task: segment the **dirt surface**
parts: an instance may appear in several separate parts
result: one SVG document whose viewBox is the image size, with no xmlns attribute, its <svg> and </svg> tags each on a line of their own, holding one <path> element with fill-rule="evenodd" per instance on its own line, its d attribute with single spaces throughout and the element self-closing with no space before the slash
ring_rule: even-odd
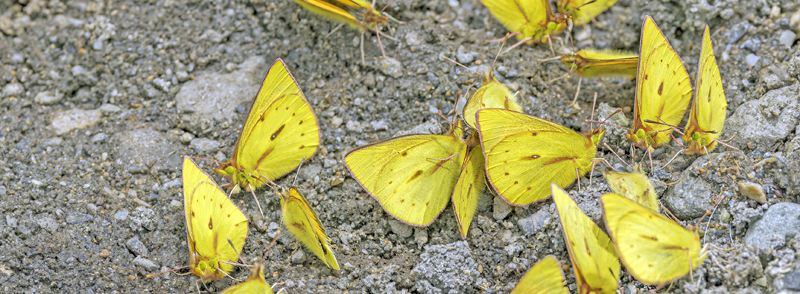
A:
<svg viewBox="0 0 800 294">
<path fill-rule="evenodd" d="M 553 201 L 513 208 L 486 191 L 465 241 L 460 236 L 450 206 L 428 228 L 415 228 L 396 221 L 350 177 L 341 160 L 348 150 L 414 129 L 446 130 L 447 125 L 435 112 L 453 110 L 458 91 L 474 91 L 480 84 L 480 76 L 443 60 L 440 56 L 459 59 L 469 67 L 491 66 L 500 45 L 484 43 L 507 32 L 477 0 L 398 0 L 385 10 L 405 24 L 392 23 L 383 31 L 401 42 L 381 39 L 388 59 L 383 60 L 375 35 L 368 33 L 364 45 L 367 65 L 361 65 L 361 33 L 346 27 L 328 35 L 338 25 L 306 11 L 292 1 L 118 1 L 0 0 L 0 198 L 0 293 L 181 293 L 197 291 L 196 277 L 171 273 L 148 279 L 144 275 L 188 264 L 180 169 L 182 154 L 223 160 L 230 156 L 253 96 L 273 59 L 283 58 L 319 118 L 322 146 L 300 171 L 297 182 L 325 225 L 341 269 L 334 272 L 284 232 L 265 263 L 268 281 L 295 293 L 508 293 L 532 264 L 549 254 L 570 265 Z M 691 225 L 720 197 L 724 197 L 714 214 L 699 225 L 711 255 L 691 277 L 683 277 L 662 293 L 800 293 L 800 224 L 793 228 L 800 214 L 800 98 L 798 94 L 800 5 L 790 1 L 621 1 L 588 26 L 576 26 L 573 33 L 575 47 L 637 51 L 641 21 L 651 14 L 682 59 L 694 81 L 703 27 L 709 24 L 726 93 L 729 119 L 722 136 L 744 152 L 720 147 L 709 156 L 680 156 L 667 167 L 648 171 L 665 205 Z M 494 65 L 497 78 L 516 92 L 526 112 L 585 132 L 596 92 L 601 119 L 620 107 L 631 120 L 635 81 L 624 78 L 583 79 L 576 106 L 570 105 L 579 85 L 577 76 L 551 81 L 567 73 L 565 65 L 536 61 L 553 56 L 546 44 L 521 46 L 499 57 Z M 242 254 L 251 262 L 261 256 L 280 226 L 280 207 L 273 191 L 257 190 L 266 214 L 262 217 L 249 193 L 232 196 L 249 219 L 250 232 Z M 597 198 L 609 189 L 598 172 L 592 180 L 584 176 L 580 190 L 574 185 L 567 190 L 592 220 L 603 222 Z M 603 147 L 597 155 L 626 171 L 632 159 L 621 129 L 609 129 L 604 141 L 622 160 Z M 652 287 L 642 285 L 623 270 L 620 286 L 623 293 L 647 293 Z M 654 166 L 661 167 L 680 149 L 674 143 L 654 151 Z M 229 278 L 204 286 L 215 293 L 235 282 Z M 762 187 L 752 199 L 740 191 L 742 183 Z M 572 292 L 576 293 L 574 270 L 570 266 L 566 276 Z M 566 51 L 568 42 L 555 41 L 555 50 Z M 240 268 L 232 276 L 243 279 L 249 271 Z M 284 177 L 279 183 L 290 184 L 293 177 Z"/>
</svg>

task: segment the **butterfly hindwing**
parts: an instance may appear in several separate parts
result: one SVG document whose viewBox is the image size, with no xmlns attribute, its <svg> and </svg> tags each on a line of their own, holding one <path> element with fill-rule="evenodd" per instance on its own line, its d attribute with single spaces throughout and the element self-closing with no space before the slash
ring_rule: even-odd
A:
<svg viewBox="0 0 800 294">
<path fill-rule="evenodd" d="M 720 73 L 713 50 L 708 26 L 704 32 L 701 54 L 698 66 L 698 74 L 695 95 L 690 112 L 690 116 L 683 139 L 688 145 L 685 153 L 690 154 L 699 154 L 712 151 L 717 145 L 716 139 L 720 138 L 726 117 L 727 104 L 723 89 Z"/>
<path fill-rule="evenodd" d="M 462 238 L 466 238 L 469 227 L 474 215 L 479 200 L 485 189 L 485 176 L 484 159 L 480 147 L 472 147 L 465 159 L 459 176 L 453 192 L 452 199 L 455 214 L 456 218 Z"/>
<path fill-rule="evenodd" d="M 325 229 L 321 225 L 317 215 L 297 188 L 291 187 L 288 189 L 281 188 L 280 194 L 283 221 L 288 230 L 302 243 L 329 266 L 335 270 L 339 269 L 338 263 L 331 249 Z"/>
<path fill-rule="evenodd" d="M 561 269 L 558 260 L 552 255 L 544 258 L 532 266 L 510 294 L 569 294 L 569 290 L 566 288 L 564 275 Z"/>
</svg>

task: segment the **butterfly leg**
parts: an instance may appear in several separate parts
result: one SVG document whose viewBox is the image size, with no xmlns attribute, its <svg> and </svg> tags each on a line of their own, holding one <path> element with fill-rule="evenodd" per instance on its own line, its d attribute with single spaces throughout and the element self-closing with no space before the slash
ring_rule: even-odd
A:
<svg viewBox="0 0 800 294">
<path fill-rule="evenodd" d="M 685 149 L 681 149 L 683 150 L 678 151 L 666 164 L 661 167 L 661 169 L 663 169 L 669 165 L 673 160 L 677 158 L 677 156 L 683 153 L 684 153 Z"/>
<path fill-rule="evenodd" d="M 253 186 L 248 185 L 250 191 L 254 198 L 256 202 L 260 212 L 263 218 L 264 214 L 259 201 L 256 196 L 252 187 Z"/>
<path fill-rule="evenodd" d="M 581 184 L 580 179 L 581 177 L 578 169 L 576 166 L 575 170 L 576 170 L 577 181 L 578 191 L 581 191 Z"/>
<path fill-rule="evenodd" d="M 362 64 L 365 68 L 366 66 L 364 49 L 364 38 L 365 32 L 362 32 L 361 35 L 360 49 L 361 53 Z"/>
</svg>

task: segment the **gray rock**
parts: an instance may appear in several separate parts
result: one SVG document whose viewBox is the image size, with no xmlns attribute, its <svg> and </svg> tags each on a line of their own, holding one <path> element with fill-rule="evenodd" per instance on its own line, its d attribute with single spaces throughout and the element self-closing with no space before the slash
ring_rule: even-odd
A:
<svg viewBox="0 0 800 294">
<path fill-rule="evenodd" d="M 129 171 L 142 173 L 153 168 L 160 171 L 176 171 L 180 170 L 181 162 L 180 153 L 175 151 L 182 150 L 181 145 L 168 140 L 166 136 L 160 132 L 147 128 L 141 128 L 125 132 L 114 134 L 112 141 L 120 146 L 125 146 L 125 148 L 118 148 L 116 155 L 117 160 Z"/>
<path fill-rule="evenodd" d="M 196 138 L 191 140 L 189 146 L 199 152 L 212 152 L 217 150 L 221 144 L 219 141 L 209 139 L 201 138 Z"/>
<path fill-rule="evenodd" d="M 155 212 L 151 209 L 139 206 L 130 214 L 130 225 L 132 230 L 137 231 L 144 229 L 151 231 L 155 230 L 156 219 Z"/>
<path fill-rule="evenodd" d="M 138 256 L 148 256 L 149 252 L 146 246 L 139 240 L 138 236 L 136 236 L 126 241 L 126 247 L 132 252 Z"/>
<path fill-rule="evenodd" d="M 182 143 L 189 143 L 194 139 L 194 135 L 190 133 L 183 133 L 179 138 Z"/>
<path fill-rule="evenodd" d="M 420 293 L 465 293 L 480 276 L 476 263 L 472 257 L 470 249 L 466 241 L 460 241 L 449 244 L 425 246 L 425 250 L 420 256 L 420 261 L 413 269 L 411 274 L 416 282 L 415 286 Z"/>
<path fill-rule="evenodd" d="M 765 151 L 772 151 L 790 135 L 794 132 L 800 118 L 800 101 L 798 97 L 799 86 L 795 84 L 767 92 L 764 96 L 757 100 L 748 101 L 737 108 L 736 112 L 727 120 L 724 130 L 726 137 L 734 136 L 733 145 L 743 149 L 748 142 L 753 142 L 758 150 Z"/>
<path fill-rule="evenodd" d="M 291 257 L 291 262 L 295 264 L 302 264 L 305 260 L 305 255 L 303 249 L 298 249 Z"/>
<path fill-rule="evenodd" d="M 73 76 L 80 84 L 90 86 L 94 85 L 99 81 L 95 74 L 87 70 L 81 66 L 75 66 L 70 70 Z"/>
<path fill-rule="evenodd" d="M 111 104 L 104 104 L 99 108 L 102 113 L 106 114 L 113 113 L 117 113 L 121 111 L 121 108 L 118 106 Z"/>
<path fill-rule="evenodd" d="M 122 221 L 126 220 L 129 214 L 129 212 L 127 209 L 123 209 L 119 211 L 118 211 L 114 214 L 114 218 L 118 220 Z"/>
<path fill-rule="evenodd" d="M 748 30 L 749 30 L 755 27 L 747 21 L 745 21 L 735 25 L 729 30 L 724 34 L 725 39 L 728 44 L 736 43 L 738 40 L 746 34 Z"/>
<path fill-rule="evenodd" d="M 781 87 L 782 86 L 782 82 L 778 76 L 774 74 L 770 74 L 764 78 L 764 82 L 768 90 L 773 90 Z"/>
<path fill-rule="evenodd" d="M 184 113 L 190 114 L 188 118 L 194 123 L 198 123 L 202 120 L 207 119 L 222 120 L 228 118 L 235 117 L 235 107 L 240 104 L 249 105 L 259 89 L 267 68 L 263 57 L 251 57 L 243 62 L 238 70 L 225 74 L 209 71 L 205 71 L 197 74 L 195 79 L 184 83 L 175 98 L 177 109 Z"/>
<path fill-rule="evenodd" d="M 783 202 L 773 205 L 766 211 L 761 219 L 753 223 L 747 232 L 744 240 L 746 245 L 750 245 L 756 247 L 759 251 L 763 253 L 782 246 L 786 245 L 787 236 L 797 235 L 800 231 L 800 204 Z"/>
<path fill-rule="evenodd" d="M 331 126 L 334 129 L 338 129 L 343 123 L 343 119 L 337 116 L 335 116 L 330 120 Z"/>
<path fill-rule="evenodd" d="M 399 136 L 411 134 L 442 134 L 443 130 L 441 124 L 434 120 L 432 120 L 416 126 L 408 130 L 403 131 L 399 131 L 393 136 Z"/>
<path fill-rule="evenodd" d="M 186 71 L 182 70 L 175 72 L 175 75 L 179 82 L 184 82 L 188 80 L 189 80 L 189 75 Z"/>
<path fill-rule="evenodd" d="M 396 59 L 389 57 L 383 59 L 378 62 L 378 66 L 381 73 L 385 75 L 390 76 L 396 79 L 401 77 L 405 74 L 405 70 L 402 63 Z"/>
<path fill-rule="evenodd" d="M 754 39 L 749 39 L 744 42 L 741 46 L 743 48 L 751 52 L 752 53 L 757 53 L 760 51 L 761 41 L 756 38 L 752 38 Z"/>
<path fill-rule="evenodd" d="M 181 178 L 177 178 L 173 180 L 163 184 L 162 188 L 165 190 L 174 187 L 181 187 L 182 185 L 182 180 Z"/>
<path fill-rule="evenodd" d="M 45 105 L 51 105 L 59 103 L 62 99 L 62 95 L 61 95 L 56 91 L 44 91 L 36 94 L 34 101 L 40 104 Z"/>
<path fill-rule="evenodd" d="M 148 259 L 146 259 L 140 256 L 137 256 L 132 262 L 132 264 L 136 266 L 145 268 L 145 270 L 152 272 L 157 270 L 159 269 L 159 265 L 155 262 Z"/>
<path fill-rule="evenodd" d="M 49 146 L 58 146 L 62 144 L 63 140 L 61 137 L 53 137 L 45 140 L 44 145 Z"/>
<path fill-rule="evenodd" d="M 425 40 L 424 36 L 420 35 L 420 33 L 414 30 L 410 30 L 409 32 L 405 34 L 405 43 L 409 45 L 410 46 L 418 46 L 422 44 Z"/>
<path fill-rule="evenodd" d="M 511 212 L 513 207 L 509 204 L 503 199 L 499 196 L 495 196 L 493 204 L 493 217 L 497 220 L 502 220 L 506 218 Z"/>
<path fill-rule="evenodd" d="M 746 64 L 751 67 L 756 65 L 761 58 L 761 57 L 758 56 L 754 54 L 751 53 L 747 55 L 745 59 Z"/>
<path fill-rule="evenodd" d="M 554 216 L 544 208 L 526 218 L 518 220 L 518 225 L 522 231 L 526 234 L 531 234 L 541 230 L 547 222 L 549 220 Z"/>
<path fill-rule="evenodd" d="M 410 237 L 413 233 L 414 231 L 412 226 L 408 225 L 397 220 L 393 218 L 388 221 L 391 229 L 393 233 L 394 233 L 401 237 L 406 238 Z"/>
<path fill-rule="evenodd" d="M 19 64 L 24 63 L 25 59 L 23 55 L 19 53 L 16 53 L 12 54 L 9 60 L 9 63 L 14 64 Z"/>
<path fill-rule="evenodd" d="M 93 216 L 92 215 L 75 212 L 68 212 L 66 218 L 66 222 L 69 224 L 79 224 L 87 222 L 93 220 Z"/>
<path fill-rule="evenodd" d="M 51 127 L 57 135 L 61 135 L 76 129 L 84 129 L 92 126 L 99 122 L 102 117 L 102 114 L 100 110 L 93 110 L 72 109 L 64 111 L 58 111 L 51 120 Z"/>
<path fill-rule="evenodd" d="M 169 91 L 170 82 L 160 78 L 155 78 L 151 83 L 158 89 L 164 91 L 162 92 L 168 93 Z"/>
<path fill-rule="evenodd" d="M 712 204 L 708 201 L 716 196 L 712 194 L 713 185 L 697 175 L 696 171 L 709 162 L 706 156 L 695 160 L 691 167 L 682 172 L 683 180 L 679 181 L 661 197 L 666 205 L 674 215 L 680 219 L 690 219 L 700 217 L 705 213 L 706 209 L 710 209 Z"/>
<path fill-rule="evenodd" d="M 800 260 L 795 260 L 795 266 L 793 271 L 786 274 L 782 280 L 784 288 L 789 290 L 800 291 L 800 264 Z"/>
<path fill-rule="evenodd" d="M 302 168 L 296 172 L 298 172 L 298 178 L 304 180 L 309 179 L 313 179 L 318 176 L 322 171 L 322 167 L 318 164 L 304 164 Z"/>
<path fill-rule="evenodd" d="M 3 93 L 5 97 L 14 96 L 19 96 L 23 94 L 24 94 L 25 90 L 23 85 L 19 83 L 10 83 L 6 85 L 5 86 L 3 92 Z"/>
<path fill-rule="evenodd" d="M 90 138 L 90 141 L 93 143 L 103 142 L 109 138 L 109 135 L 108 135 L 104 133 L 98 133 Z"/>
<path fill-rule="evenodd" d="M 779 42 L 787 47 L 791 47 L 793 43 L 796 38 L 796 34 L 793 32 L 789 30 L 785 30 L 783 31 L 782 31 L 779 37 Z"/>
<path fill-rule="evenodd" d="M 37 224 L 43 229 L 51 233 L 55 233 L 58 229 L 59 225 L 57 221 L 54 219 L 50 217 L 41 217 L 36 220 Z"/>
</svg>

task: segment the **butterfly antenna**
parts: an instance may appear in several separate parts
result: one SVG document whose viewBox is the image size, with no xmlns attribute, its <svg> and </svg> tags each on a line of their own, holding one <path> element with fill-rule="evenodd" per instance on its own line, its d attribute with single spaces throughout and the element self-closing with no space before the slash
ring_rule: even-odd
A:
<svg viewBox="0 0 800 294">
<path fill-rule="evenodd" d="M 581 189 L 581 185 L 579 169 L 576 166 L 576 173 L 578 185 L 578 190 L 580 193 Z"/>
<path fill-rule="evenodd" d="M 446 60 L 455 64 L 467 70 L 472 71 L 474 72 L 475 71 L 471 69 L 460 63 L 454 59 L 444 56 L 440 55 L 439 58 L 445 60 Z"/>
<path fill-rule="evenodd" d="M 345 25 L 345 23 L 341 23 L 330 32 L 326 35 L 326 38 L 328 38 L 337 31 Z"/>
<path fill-rule="evenodd" d="M 292 186 L 295 186 L 296 181 L 299 174 L 300 169 L 302 166 L 306 158 L 305 156 L 304 156 L 299 165 L 297 169 L 297 171 L 294 178 L 292 182 Z"/>
<path fill-rule="evenodd" d="M 392 0 L 386 4 L 380 12 L 383 13 L 388 6 L 389 6 L 395 2 L 395 0 Z M 375 2 L 373 0 L 373 7 Z"/>
<path fill-rule="evenodd" d="M 186 265 L 188 266 L 184 266 L 160 272 L 153 274 L 147 275 L 146 278 L 150 278 L 166 273 L 182 269 L 188 268 L 190 266 Z"/>
<path fill-rule="evenodd" d="M 677 156 L 683 153 L 684 153 L 685 149 L 681 149 L 683 150 L 678 151 L 668 162 L 661 167 L 661 169 L 663 169 L 667 167 L 673 160 L 677 158 Z M 709 159 L 710 161 L 710 156 Z"/>
<path fill-rule="evenodd" d="M 502 53 L 503 52 L 503 48 L 507 40 L 512 36 L 513 36 L 520 33 L 519 32 L 515 32 L 511 34 L 506 34 L 506 35 L 502 40 L 501 44 L 498 50 L 498 52 L 493 61 L 491 67 L 493 69 L 496 62 L 498 58 Z"/>
<path fill-rule="evenodd" d="M 361 35 L 360 49 L 361 53 L 362 64 L 365 68 L 366 66 L 364 49 L 364 38 L 365 32 L 362 32 Z"/>
<path fill-rule="evenodd" d="M 528 37 L 519 41 L 505 50 L 499 53 L 499 55 L 505 54 L 506 53 L 517 47 L 526 42 L 532 39 L 532 37 Z"/>
<path fill-rule="evenodd" d="M 623 163 L 625 163 L 625 161 L 609 146 L 604 142 L 603 144 L 606 148 L 607 149 L 613 154 Z M 612 169 L 616 171 L 615 167 L 614 169 L 613 167 Z"/>
<path fill-rule="evenodd" d="M 681 221 L 676 217 L 675 216 L 667 207 L 660 203 L 659 203 L 661 207 L 672 219 L 674 221 L 679 224 L 681 224 Z"/>
<path fill-rule="evenodd" d="M 232 242 L 230 238 L 227 238 L 227 240 L 232 249 L 236 254 L 238 258 L 238 260 L 242 262 L 242 264 L 245 264 L 246 262 L 244 259 L 237 250 L 233 243 Z"/>
<path fill-rule="evenodd" d="M 262 216 L 263 218 L 264 214 L 259 201 L 256 196 L 254 192 L 254 188 L 249 184 L 248 183 L 248 188 L 250 191 L 256 202 Z M 232 195 L 234 190 L 231 190 L 231 194 L 228 195 L 229 200 L 231 196 Z"/>
<path fill-rule="evenodd" d="M 590 119 L 594 120 L 595 107 L 596 107 L 597 92 L 594 93 L 592 108 Z M 593 125 L 590 124 L 590 128 L 594 129 Z M 580 78 L 579 81 L 579 88 L 577 89 L 580 89 Z M 577 93 L 576 95 L 576 100 L 577 98 Z"/>
</svg>

